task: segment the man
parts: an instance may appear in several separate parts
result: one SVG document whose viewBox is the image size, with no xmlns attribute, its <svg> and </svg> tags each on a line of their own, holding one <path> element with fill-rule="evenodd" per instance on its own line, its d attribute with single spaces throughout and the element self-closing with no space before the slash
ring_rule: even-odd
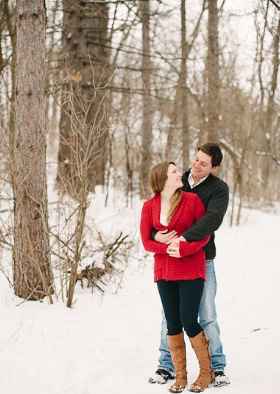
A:
<svg viewBox="0 0 280 394">
<path fill-rule="evenodd" d="M 214 263 L 214 259 L 216 255 L 216 249 L 214 241 L 214 232 L 218 229 L 221 224 L 228 205 L 229 193 L 227 184 L 213 174 L 216 172 L 222 161 L 223 155 L 219 146 L 213 143 L 209 143 L 199 146 L 196 158 L 192 164 L 191 169 L 184 173 L 182 179 L 184 186 L 182 190 L 195 193 L 201 198 L 206 210 L 205 215 L 182 235 L 186 241 L 193 241 L 200 240 L 210 234 L 210 239 L 205 248 L 206 262 L 206 279 L 205 283 L 199 311 L 199 322 L 206 334 L 209 341 L 209 347 L 211 358 L 211 365 L 215 375 L 214 385 L 220 387 L 230 383 L 229 379 L 224 372 L 226 361 L 220 337 L 220 331 L 217 319 L 215 303 L 216 289 L 216 280 Z M 165 317 L 163 316 L 161 335 L 159 366 L 154 375 L 149 380 L 150 383 L 165 383 L 170 379 L 174 379 L 174 369 L 167 343 L 167 330 Z M 154 234 L 155 240 L 159 242 L 169 244 L 169 252 L 175 257 L 180 257 L 178 238 L 175 232 L 166 233 L 165 231 Z"/>
</svg>

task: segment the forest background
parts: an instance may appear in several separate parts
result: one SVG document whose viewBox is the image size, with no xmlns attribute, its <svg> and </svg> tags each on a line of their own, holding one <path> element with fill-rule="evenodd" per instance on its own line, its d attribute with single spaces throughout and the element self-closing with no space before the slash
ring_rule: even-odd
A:
<svg viewBox="0 0 280 394">
<path fill-rule="evenodd" d="M 166 159 L 175 161 L 182 169 L 187 169 L 198 145 L 206 141 L 218 141 L 226 154 L 220 175 L 229 185 L 231 192 L 229 219 L 231 225 L 240 224 L 243 208 L 267 209 L 280 199 L 280 142 L 279 89 L 280 1 L 178 0 L 79 0 L 48 0 L 44 1 L 0 0 L 0 101 L 1 215 L 0 242 L 5 261 L 1 262 L 1 270 L 16 295 L 26 300 L 37 300 L 47 297 L 50 303 L 59 297 L 70 307 L 73 303 L 76 283 L 84 278 L 87 284 L 103 293 L 107 283 L 123 276 L 135 244 L 125 224 L 109 238 L 95 222 L 94 209 L 103 200 L 104 220 L 110 220 L 108 204 L 112 200 L 119 211 L 138 207 L 137 202 L 149 196 L 148 173 L 153 164 Z"/>
</svg>

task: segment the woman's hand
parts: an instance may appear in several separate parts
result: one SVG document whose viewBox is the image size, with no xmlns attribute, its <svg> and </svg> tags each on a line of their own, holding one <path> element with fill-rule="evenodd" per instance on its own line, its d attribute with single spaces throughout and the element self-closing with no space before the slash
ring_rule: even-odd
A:
<svg viewBox="0 0 280 394">
<path fill-rule="evenodd" d="M 172 257 L 179 258 L 181 257 L 180 253 L 180 249 L 179 246 L 180 245 L 180 241 L 184 241 L 186 240 L 182 237 L 178 237 L 178 238 L 173 239 L 171 243 L 169 245 L 167 249 L 167 254 Z"/>
</svg>

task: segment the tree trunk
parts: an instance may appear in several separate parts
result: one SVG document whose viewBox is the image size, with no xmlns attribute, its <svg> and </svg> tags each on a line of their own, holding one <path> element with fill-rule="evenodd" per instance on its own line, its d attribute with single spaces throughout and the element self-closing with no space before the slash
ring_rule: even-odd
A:
<svg viewBox="0 0 280 394">
<path fill-rule="evenodd" d="M 189 167 L 189 163 L 190 138 L 189 133 L 189 96 L 191 95 L 196 103 L 201 114 L 200 115 L 201 122 L 204 122 L 205 117 L 201 103 L 197 95 L 193 95 L 190 90 L 188 84 L 188 59 L 195 42 L 198 36 L 202 19 L 205 9 L 206 0 L 203 1 L 201 12 L 188 42 L 187 38 L 186 5 L 186 0 L 181 0 L 181 59 L 179 76 L 178 81 L 176 86 L 175 97 L 173 106 L 173 110 L 170 117 L 170 122 L 167 135 L 167 141 L 165 149 L 165 155 L 167 160 L 177 160 L 179 149 L 178 150 L 179 143 L 182 142 L 183 169 Z M 179 142 L 177 137 L 178 133 L 179 119 L 181 120 L 181 133 Z M 201 127 L 202 131 L 205 128 Z"/>
<path fill-rule="evenodd" d="M 152 110 L 151 87 L 151 66 L 150 51 L 151 53 L 150 44 L 150 0 L 139 2 L 139 7 L 142 20 L 142 47 L 143 51 L 142 58 L 142 70 L 143 92 L 143 101 L 142 106 L 143 110 L 142 131 L 142 156 L 140 178 L 140 193 L 142 198 L 146 198 L 149 194 L 149 184 L 148 179 L 152 161 L 151 156 L 152 132 Z"/>
<path fill-rule="evenodd" d="M 182 145 L 183 167 L 185 170 L 189 165 L 189 123 L 188 104 L 187 81 L 187 68 L 188 48 L 186 28 L 186 0 L 181 0 L 181 97 L 182 127 Z"/>
<path fill-rule="evenodd" d="M 4 3 L 0 3 L 0 77 L 5 65 L 4 56 L 3 52 L 2 43 L 2 39 L 4 28 L 4 23 L 5 11 L 4 6 L 5 8 L 5 3 L 3 2 Z"/>
<path fill-rule="evenodd" d="M 180 106 L 182 91 L 181 81 L 182 77 L 181 71 L 180 69 L 180 73 L 176 87 L 175 96 L 174 102 L 172 106 L 173 107 L 170 118 L 168 130 L 167 135 L 167 140 L 165 148 L 165 157 L 167 161 L 175 161 L 178 155 L 178 133 L 177 131 L 178 129 L 180 113 L 182 109 L 182 106 Z"/>
<path fill-rule="evenodd" d="M 207 84 L 208 88 L 207 99 L 208 116 L 207 129 L 207 137 L 208 141 L 216 141 L 219 136 L 219 115 L 220 109 L 219 88 L 220 84 L 219 79 L 219 47 L 218 24 L 218 11 L 217 0 L 208 0 L 208 41 L 207 64 Z"/>
<path fill-rule="evenodd" d="M 273 46 L 272 69 L 271 81 L 270 83 L 268 100 L 266 113 L 265 120 L 265 126 L 264 130 L 265 134 L 266 148 L 268 155 L 264 160 L 264 171 L 263 176 L 264 184 L 266 192 L 265 194 L 267 199 L 269 199 L 270 191 L 268 187 L 270 176 L 271 168 L 271 156 L 273 156 L 274 150 L 273 119 L 275 112 L 275 94 L 277 90 L 278 85 L 279 65 L 279 55 L 280 33 L 280 15 L 279 15 L 277 27 L 276 32 L 273 39 Z"/>
<path fill-rule="evenodd" d="M 14 233 L 14 283 L 16 295 L 23 298 L 34 300 L 40 299 L 52 293 L 52 276 L 50 268 L 49 240 L 48 235 L 47 191 L 46 178 L 46 95 L 45 91 L 46 77 L 45 46 L 46 24 L 46 12 L 43 0 L 33 1 L 17 0 L 16 6 L 17 14 L 17 48 L 16 71 L 16 99 L 15 104 L 16 116 L 14 146 L 12 150 L 14 154 L 14 205 L 15 222 Z"/>
<path fill-rule="evenodd" d="M 16 52 L 17 48 L 16 39 L 16 29 L 12 20 L 13 13 L 14 9 L 10 11 L 9 6 L 9 0 L 4 0 L 3 4 L 4 10 L 6 17 L 6 22 L 8 33 L 10 37 L 12 54 L 11 55 L 11 93 L 10 100 L 9 123 L 9 171 L 10 179 L 13 185 L 14 181 L 13 177 L 15 173 L 13 166 L 15 162 L 14 153 L 13 149 L 15 144 L 14 142 L 15 136 L 15 114 L 16 80 Z"/>
<path fill-rule="evenodd" d="M 108 116 L 108 91 L 106 87 L 110 77 L 109 67 L 110 53 L 108 42 L 109 7 L 106 1 L 97 3 L 87 0 L 63 0 L 63 42 L 64 64 L 64 90 L 62 96 L 62 108 L 60 124 L 60 140 L 58 158 L 58 171 L 57 180 L 59 189 L 68 193 L 73 197 L 79 200 L 80 190 L 84 190 L 84 182 L 88 191 L 94 191 L 95 185 L 105 185 L 105 169 L 107 158 Z"/>
</svg>

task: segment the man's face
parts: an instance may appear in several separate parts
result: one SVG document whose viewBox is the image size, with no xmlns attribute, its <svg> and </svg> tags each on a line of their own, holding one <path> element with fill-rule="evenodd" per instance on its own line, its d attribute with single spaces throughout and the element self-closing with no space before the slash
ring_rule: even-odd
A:
<svg viewBox="0 0 280 394">
<path fill-rule="evenodd" d="M 201 151 L 198 151 L 195 159 L 192 163 L 191 170 L 191 172 L 194 178 L 198 180 L 203 178 L 207 176 L 211 173 L 213 169 L 211 161 L 211 157 L 205 153 Z"/>
</svg>

